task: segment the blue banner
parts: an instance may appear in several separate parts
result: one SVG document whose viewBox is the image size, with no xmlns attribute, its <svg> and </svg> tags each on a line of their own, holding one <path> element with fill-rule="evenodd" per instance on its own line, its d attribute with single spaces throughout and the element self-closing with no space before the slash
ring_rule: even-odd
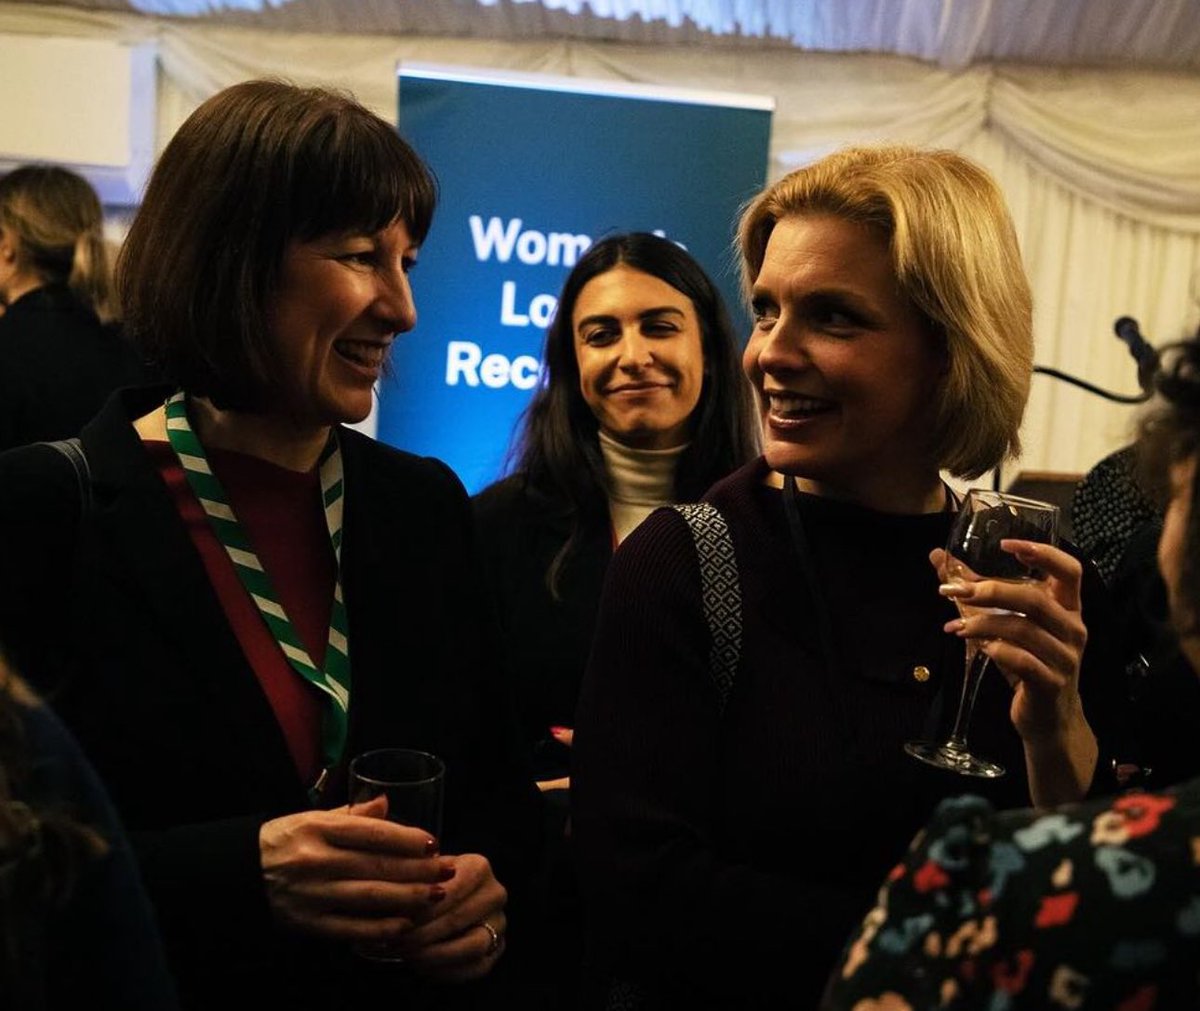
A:
<svg viewBox="0 0 1200 1011">
<path fill-rule="evenodd" d="M 412 279 L 419 316 L 416 330 L 399 337 L 393 351 L 393 373 L 381 383 L 376 435 L 385 442 L 448 462 L 473 494 L 501 475 L 515 424 L 538 382 L 543 337 L 566 273 L 592 241 L 617 231 L 656 231 L 685 246 L 709 272 L 724 294 L 739 331 L 748 334 L 731 246 L 737 210 L 765 182 L 772 102 L 762 97 L 682 92 L 528 75 L 500 78 L 473 71 L 402 65 L 399 72 L 400 131 L 436 172 L 441 190 L 440 206 Z"/>
</svg>

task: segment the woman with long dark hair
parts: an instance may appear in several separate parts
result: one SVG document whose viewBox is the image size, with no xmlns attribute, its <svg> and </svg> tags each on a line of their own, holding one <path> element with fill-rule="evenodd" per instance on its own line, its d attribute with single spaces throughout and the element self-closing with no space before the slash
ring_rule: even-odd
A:
<svg viewBox="0 0 1200 1011">
<path fill-rule="evenodd" d="M 517 690 L 523 735 L 546 799 L 549 909 L 541 946 L 548 982 L 560 1007 L 575 1007 L 582 942 L 577 887 L 566 841 L 569 749 L 579 686 L 589 652 L 603 578 L 616 547 L 655 507 L 698 500 L 708 486 L 754 456 L 757 442 L 750 389 L 738 367 L 738 343 L 718 291 L 693 257 L 674 242 L 652 234 L 632 233 L 606 237 L 587 250 L 568 276 L 546 338 L 543 382 L 527 411 L 517 441 L 515 473 L 478 495 L 475 505 L 504 636 L 505 660 Z"/>
<path fill-rule="evenodd" d="M 546 337 L 543 379 L 519 427 L 513 473 L 475 498 L 491 580 L 504 628 L 508 660 L 517 683 L 523 728 L 544 782 L 566 776 L 567 752 L 559 746 L 571 725 L 605 570 L 616 546 L 658 505 L 697 500 L 709 486 L 754 456 L 758 440 L 751 391 L 739 367 L 739 347 L 719 292 L 693 257 L 676 243 L 650 233 L 627 233 L 601 239 L 586 251 L 567 278 Z"/>
</svg>

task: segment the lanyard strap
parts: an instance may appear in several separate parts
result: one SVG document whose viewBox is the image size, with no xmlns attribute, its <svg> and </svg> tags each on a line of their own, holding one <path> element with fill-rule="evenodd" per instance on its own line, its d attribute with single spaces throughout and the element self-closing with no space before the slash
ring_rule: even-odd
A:
<svg viewBox="0 0 1200 1011">
<path fill-rule="evenodd" d="M 796 482 L 794 475 L 784 474 L 783 503 L 793 550 L 798 561 L 809 602 L 809 615 L 816 630 L 823 668 L 813 681 L 825 693 L 833 726 L 840 735 L 846 748 L 857 750 L 858 744 L 854 724 L 846 710 L 847 706 L 846 693 L 839 683 L 842 666 L 834 642 L 832 622 L 826 598 L 817 573 L 813 552 L 800 515 Z"/>
<path fill-rule="evenodd" d="M 340 576 L 340 554 L 344 489 L 342 460 L 336 437 L 332 433 L 320 460 L 320 479 L 326 523 L 335 557 L 335 588 L 323 671 L 314 664 L 285 611 L 249 539 L 235 515 L 222 485 L 212 472 L 203 447 L 189 423 L 184 392 L 178 391 L 165 402 L 167 437 L 192 490 L 208 518 L 212 530 L 225 549 L 240 580 L 293 669 L 325 695 L 322 736 L 322 749 L 325 768 L 318 783 L 325 781 L 327 771 L 340 761 L 347 735 L 350 688 L 350 668 L 348 656 L 348 629 Z"/>
<path fill-rule="evenodd" d="M 832 622 L 823 590 L 817 577 L 815 561 L 799 511 L 796 478 L 787 473 L 784 477 L 783 501 L 792 546 L 799 562 L 809 601 L 810 610 L 818 636 L 822 659 L 830 676 L 836 675 L 839 665 L 833 638 Z"/>
</svg>

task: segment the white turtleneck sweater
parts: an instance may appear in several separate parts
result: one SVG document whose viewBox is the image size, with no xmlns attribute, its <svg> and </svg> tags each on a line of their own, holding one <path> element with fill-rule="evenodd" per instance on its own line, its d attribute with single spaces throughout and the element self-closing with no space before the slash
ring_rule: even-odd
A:
<svg viewBox="0 0 1200 1011">
<path fill-rule="evenodd" d="M 600 430 L 599 441 L 608 480 L 608 500 L 610 516 L 617 544 L 622 541 L 656 508 L 671 504 L 674 500 L 674 478 L 679 459 L 688 444 L 663 450 L 634 449 L 621 443 Z"/>
</svg>

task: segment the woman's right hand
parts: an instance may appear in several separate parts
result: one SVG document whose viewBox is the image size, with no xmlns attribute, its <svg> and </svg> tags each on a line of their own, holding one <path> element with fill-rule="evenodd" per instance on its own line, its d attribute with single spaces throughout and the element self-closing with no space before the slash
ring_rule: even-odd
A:
<svg viewBox="0 0 1200 1011">
<path fill-rule="evenodd" d="M 414 921 L 424 920 L 447 896 L 442 884 L 455 875 L 454 858 L 437 856 L 437 842 L 427 831 L 386 821 L 368 804 L 356 806 L 354 815 L 345 808 L 327 811 L 305 811 L 265 822 L 259 833 L 260 855 L 268 902 L 277 921 L 298 931 L 350 942 L 392 941 L 412 928 Z"/>
</svg>

